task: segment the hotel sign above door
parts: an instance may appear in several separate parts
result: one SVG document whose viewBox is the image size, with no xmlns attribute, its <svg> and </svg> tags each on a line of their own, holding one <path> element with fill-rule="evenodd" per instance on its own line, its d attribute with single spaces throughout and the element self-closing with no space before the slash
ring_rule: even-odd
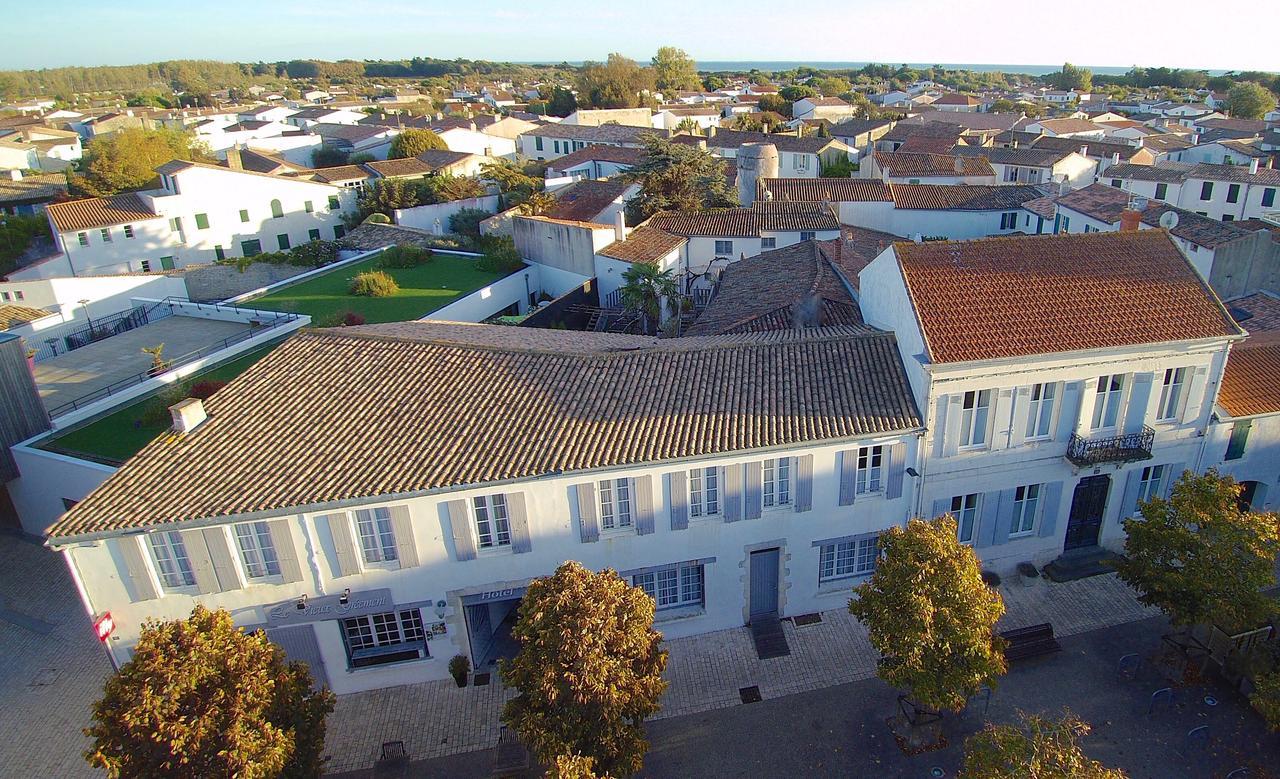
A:
<svg viewBox="0 0 1280 779">
<path fill-rule="evenodd" d="M 268 625 L 296 624 L 361 616 L 393 610 L 394 605 L 390 589 L 371 590 L 301 599 L 289 600 L 265 607 Z"/>
</svg>

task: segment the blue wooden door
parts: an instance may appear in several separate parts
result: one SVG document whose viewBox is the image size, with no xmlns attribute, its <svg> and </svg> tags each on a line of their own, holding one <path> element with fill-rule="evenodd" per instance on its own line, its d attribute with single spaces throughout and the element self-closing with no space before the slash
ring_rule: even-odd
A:
<svg viewBox="0 0 1280 779">
<path fill-rule="evenodd" d="M 751 553 L 750 561 L 750 595 L 749 614 L 752 619 L 768 616 L 778 616 L 779 549 L 770 549 Z"/>
</svg>

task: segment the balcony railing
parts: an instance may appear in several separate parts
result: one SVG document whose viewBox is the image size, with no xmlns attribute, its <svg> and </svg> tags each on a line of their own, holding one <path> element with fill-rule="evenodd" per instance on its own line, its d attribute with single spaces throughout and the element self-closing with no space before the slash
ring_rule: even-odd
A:
<svg viewBox="0 0 1280 779">
<path fill-rule="evenodd" d="M 1107 437 L 1087 438 L 1073 432 L 1065 455 L 1068 460 L 1079 467 L 1086 467 L 1103 463 L 1125 463 L 1151 459 L 1154 440 L 1154 429 L 1144 425 L 1140 431 Z"/>
</svg>

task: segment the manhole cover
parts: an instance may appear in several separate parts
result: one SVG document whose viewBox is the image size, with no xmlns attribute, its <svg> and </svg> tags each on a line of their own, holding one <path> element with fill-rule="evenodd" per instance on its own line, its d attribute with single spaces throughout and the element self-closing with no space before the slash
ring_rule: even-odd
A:
<svg viewBox="0 0 1280 779">
<path fill-rule="evenodd" d="M 474 674 L 473 686 L 486 686 L 490 684 L 491 674 L 486 672 Z"/>
<path fill-rule="evenodd" d="M 811 614 L 806 614 L 793 617 L 793 624 L 796 626 L 803 626 L 822 623 L 822 617 L 820 613 L 813 613 Z"/>
<path fill-rule="evenodd" d="M 31 687 L 47 686 L 53 684 L 58 677 L 59 673 L 58 669 L 47 668 L 39 671 L 33 678 L 29 685 Z"/>
<path fill-rule="evenodd" d="M 741 699 L 744 704 L 758 702 L 762 701 L 762 697 L 758 686 L 742 687 L 739 691 Z"/>
</svg>

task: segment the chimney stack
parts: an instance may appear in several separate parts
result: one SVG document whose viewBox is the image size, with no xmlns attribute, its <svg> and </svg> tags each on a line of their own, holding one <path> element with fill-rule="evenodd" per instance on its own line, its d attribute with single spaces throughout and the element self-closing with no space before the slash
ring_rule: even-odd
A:
<svg viewBox="0 0 1280 779">
<path fill-rule="evenodd" d="M 1112 156 L 1112 165 L 1116 165 L 1120 164 L 1120 152 L 1115 152 Z"/>
<path fill-rule="evenodd" d="M 1254 158 L 1250 160 L 1249 171 L 1250 175 L 1257 175 L 1259 168 L 1259 162 L 1258 158 Z"/>
<path fill-rule="evenodd" d="M 621 242 L 626 240 L 626 234 L 625 213 L 621 208 L 615 215 L 614 224 L 615 240 Z"/>
<path fill-rule="evenodd" d="M 1129 207 L 1122 211 L 1120 218 L 1120 232 L 1135 232 L 1139 230 L 1142 216 L 1141 212 Z"/>
<path fill-rule="evenodd" d="M 963 159 L 958 155 L 954 157 L 954 170 L 956 175 L 963 175 L 964 171 L 964 166 Z"/>
<path fill-rule="evenodd" d="M 226 153 L 226 159 L 229 170 L 243 170 L 243 166 L 239 147 L 230 147 Z"/>
<path fill-rule="evenodd" d="M 174 432 L 181 434 L 189 433 L 208 418 L 204 408 L 202 400 L 197 398 L 188 398 L 178 403 L 169 407 L 172 419 Z"/>
<path fill-rule="evenodd" d="M 1079 151 L 1080 155 L 1087 157 L 1088 155 L 1088 145 L 1081 145 Z"/>
</svg>

